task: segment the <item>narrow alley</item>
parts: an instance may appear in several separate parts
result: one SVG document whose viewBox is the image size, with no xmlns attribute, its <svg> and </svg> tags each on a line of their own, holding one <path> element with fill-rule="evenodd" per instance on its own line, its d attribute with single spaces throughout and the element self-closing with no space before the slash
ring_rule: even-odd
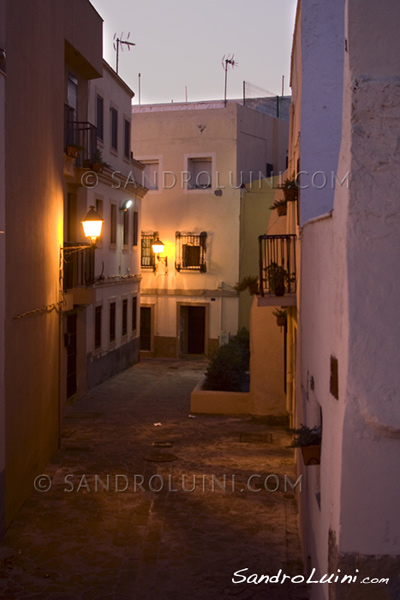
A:
<svg viewBox="0 0 400 600">
<path fill-rule="evenodd" d="M 202 361 L 155 360 L 142 362 L 102 384 L 67 410 L 63 420 L 61 448 L 44 471 L 45 476 L 32 482 L 32 494 L 7 532 L 0 547 L 0 597 L 9 600 L 212 600 L 217 598 L 287 600 L 307 599 L 306 585 L 291 583 L 233 583 L 234 572 L 241 571 L 238 582 L 253 574 L 274 576 L 280 572 L 292 576 L 303 574 L 297 527 L 297 510 L 294 492 L 288 482 L 296 482 L 292 450 L 286 448 L 290 440 L 283 425 L 249 417 L 214 417 L 189 415 L 190 393 L 204 371 L 206 363 Z"/>
</svg>

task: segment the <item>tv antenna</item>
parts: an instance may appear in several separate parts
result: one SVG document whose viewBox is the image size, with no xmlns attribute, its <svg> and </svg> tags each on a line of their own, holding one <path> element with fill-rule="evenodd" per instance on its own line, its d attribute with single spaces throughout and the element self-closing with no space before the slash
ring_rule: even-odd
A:
<svg viewBox="0 0 400 600">
<path fill-rule="evenodd" d="M 224 104 L 226 107 L 227 101 L 227 76 L 228 68 L 232 68 L 233 69 L 236 65 L 237 67 L 239 63 L 234 60 L 234 56 L 233 53 L 230 57 L 230 55 L 224 55 L 221 62 L 223 68 L 225 72 L 225 81 L 224 100 Z"/>
<path fill-rule="evenodd" d="M 116 32 L 113 37 L 113 47 L 116 52 L 116 72 L 118 75 L 119 57 L 119 51 L 120 47 L 122 52 L 125 44 L 129 52 L 131 46 L 135 46 L 135 43 L 129 42 L 130 32 L 128 32 L 125 40 L 123 39 L 124 35 L 123 31 L 120 36 L 119 38 Z"/>
</svg>

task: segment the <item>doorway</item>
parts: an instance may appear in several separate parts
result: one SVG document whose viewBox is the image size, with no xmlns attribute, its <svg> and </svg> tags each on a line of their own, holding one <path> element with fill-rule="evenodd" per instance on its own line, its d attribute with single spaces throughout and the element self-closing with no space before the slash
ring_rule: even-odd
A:
<svg viewBox="0 0 400 600">
<path fill-rule="evenodd" d="M 180 350 L 180 355 L 202 355 L 206 353 L 206 306 L 186 305 L 181 305 L 179 312 L 179 328 Z"/>
<path fill-rule="evenodd" d="M 151 306 L 140 306 L 140 350 L 143 351 L 152 352 L 152 310 Z"/>
<path fill-rule="evenodd" d="M 77 393 L 77 314 L 67 315 L 66 328 L 65 343 L 67 358 L 67 368 L 66 387 L 67 399 L 69 399 Z"/>
</svg>

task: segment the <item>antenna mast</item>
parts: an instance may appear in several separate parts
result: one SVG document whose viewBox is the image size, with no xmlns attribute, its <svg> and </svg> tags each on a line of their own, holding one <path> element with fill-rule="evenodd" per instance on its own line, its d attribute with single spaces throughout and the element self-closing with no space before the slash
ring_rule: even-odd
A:
<svg viewBox="0 0 400 600">
<path fill-rule="evenodd" d="M 121 46 L 121 50 L 122 52 L 125 44 L 128 49 L 128 51 L 130 51 L 130 47 L 135 45 L 135 43 L 129 42 L 130 32 L 127 33 L 127 35 L 126 40 L 123 40 L 124 33 L 122 32 L 119 38 L 116 32 L 113 37 L 113 47 L 116 52 L 116 72 L 118 75 L 119 59 L 119 50 Z"/>
<path fill-rule="evenodd" d="M 221 63 L 223 68 L 225 72 L 225 78 L 224 99 L 224 104 L 226 108 L 227 100 L 227 75 L 228 67 L 230 67 L 233 69 L 236 65 L 237 67 L 239 63 L 234 60 L 234 56 L 232 53 L 232 56 L 226 55 L 223 56 Z"/>
</svg>

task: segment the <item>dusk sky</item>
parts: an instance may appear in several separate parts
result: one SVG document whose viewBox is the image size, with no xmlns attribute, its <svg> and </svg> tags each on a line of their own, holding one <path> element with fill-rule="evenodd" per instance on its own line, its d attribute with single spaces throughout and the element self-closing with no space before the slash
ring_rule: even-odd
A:
<svg viewBox="0 0 400 600">
<path fill-rule="evenodd" d="M 222 99 L 224 91 L 224 73 L 221 63 L 222 56 L 233 55 L 239 65 L 228 73 L 228 98 L 242 97 L 243 80 L 273 94 L 282 94 L 282 74 L 285 78 L 285 94 L 289 94 L 290 56 L 296 5 L 296 0 L 251 0 L 244 2 L 237 0 L 204 0 L 200 3 L 189 2 L 183 0 L 135 2 L 131 0 L 90 0 L 104 20 L 103 35 L 103 56 L 115 70 L 116 58 L 113 48 L 113 35 L 124 33 L 124 40 L 130 31 L 130 41 L 136 44 L 129 52 L 124 49 L 119 58 L 119 74 L 135 92 L 134 104 L 138 104 L 138 73 L 141 72 L 141 103 L 172 102 L 185 101 L 185 85 L 188 89 L 188 101 Z"/>
</svg>

